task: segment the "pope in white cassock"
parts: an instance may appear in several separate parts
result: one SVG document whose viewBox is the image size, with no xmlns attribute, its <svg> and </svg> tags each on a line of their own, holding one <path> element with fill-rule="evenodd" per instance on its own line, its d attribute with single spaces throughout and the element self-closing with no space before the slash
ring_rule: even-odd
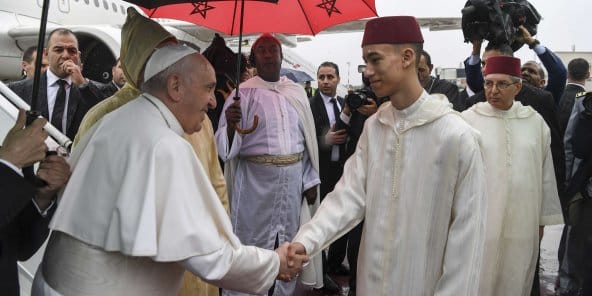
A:
<svg viewBox="0 0 592 296">
<path fill-rule="evenodd" d="M 82 139 L 71 158 L 73 170 L 72 176 L 60 199 L 58 209 L 50 226 L 53 230 L 41 265 L 34 279 L 32 295 L 177 295 L 185 269 L 215 285 L 257 294 L 263 294 L 270 288 L 280 271 L 285 275 L 284 262 L 278 255 L 286 251 L 281 248 L 276 252 L 243 245 L 233 233 L 227 215 L 190 144 L 182 138 L 183 132 L 192 133 L 200 130 L 208 108 L 214 101 L 215 77 L 213 69 L 204 57 L 189 47 L 180 45 L 168 45 L 155 51 L 146 64 L 141 96 L 107 115 L 93 126 Z"/>
<path fill-rule="evenodd" d="M 225 171 L 230 199 L 232 228 L 242 243 L 273 250 L 276 245 L 291 241 L 299 228 L 303 212 L 308 211 L 308 205 L 302 196 L 306 195 L 310 204 L 318 203 L 317 186 L 320 182 L 318 170 L 318 154 L 314 121 L 307 96 L 303 87 L 280 75 L 282 56 L 281 43 L 270 34 L 264 34 L 256 40 L 252 47 L 251 59 L 257 69 L 258 75 L 240 84 L 240 101 L 233 101 L 234 91 L 225 104 L 216 135 L 216 139 L 220 157 L 226 162 Z M 284 295 L 289 296 L 295 293 L 296 282 L 277 282 L 273 295 Z M 259 125 L 251 134 L 241 134 L 235 132 L 235 126 L 249 127 L 253 125 L 255 115 L 259 117 Z M 322 274 L 319 269 L 307 282 L 313 285 L 322 285 Z M 239 293 L 224 290 L 223 295 L 239 295 Z M 314 267 L 321 268 L 318 260 Z"/>
<path fill-rule="evenodd" d="M 489 57 L 484 72 L 486 102 L 479 103 L 462 113 L 463 118 L 481 133 L 482 149 L 486 170 L 488 193 L 485 250 L 478 295 L 530 295 L 539 249 L 539 244 L 544 225 L 561 224 L 563 220 L 557 190 L 550 147 L 550 130 L 540 115 L 529 106 L 525 106 L 513 99 L 522 87 L 520 62 L 517 58 L 505 56 Z"/>
<path fill-rule="evenodd" d="M 384 103 L 374 116 L 367 120 L 355 152 L 346 163 L 343 175 L 333 191 L 327 195 L 310 222 L 302 226 L 290 247 L 290 255 L 305 254 L 314 255 L 365 219 L 358 261 L 357 295 L 461 295 L 476 296 L 483 244 L 485 189 L 484 170 L 477 134 L 442 97 L 427 94 L 418 81 L 417 64 L 424 41 L 419 27 L 414 17 L 395 16 L 378 18 L 368 21 L 362 43 L 363 57 L 367 65 L 364 73 L 378 97 L 390 96 L 390 103 Z"/>
</svg>

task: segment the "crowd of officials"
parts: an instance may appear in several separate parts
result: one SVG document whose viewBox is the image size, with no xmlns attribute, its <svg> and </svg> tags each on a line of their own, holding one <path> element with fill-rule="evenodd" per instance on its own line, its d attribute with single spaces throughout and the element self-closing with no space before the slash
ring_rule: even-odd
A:
<svg viewBox="0 0 592 296">
<path fill-rule="evenodd" d="M 265 33 L 253 45 L 250 57 L 243 57 L 240 77 L 234 73 L 237 58 L 218 35 L 202 55 L 187 47 L 156 23 L 130 10 L 122 32 L 121 56 L 112 67 L 112 82 L 102 84 L 85 78 L 76 34 L 65 28 L 53 29 L 42 52 L 33 47 L 24 51 L 22 65 L 23 79 L 8 86 L 27 102 L 31 102 L 35 56 L 43 55 L 38 106 L 43 117 L 26 126 L 23 111 L 0 147 L 0 183 L 5 201 L 0 218 L 0 295 L 19 295 L 17 262 L 30 258 L 53 231 L 45 257 L 35 279 L 33 295 L 69 295 L 78 289 L 106 294 L 163 295 L 179 290 L 179 295 L 303 294 L 340 295 L 344 291 L 334 276 L 349 276 L 349 295 L 421 295 L 444 293 L 452 295 L 539 295 L 538 252 L 545 225 L 565 223 L 559 247 L 556 295 L 592 295 L 592 265 L 589 254 L 592 238 L 592 155 L 592 95 L 586 92 L 585 83 L 590 77 L 590 64 L 583 58 L 575 58 L 567 65 L 523 27 L 519 37 L 541 60 L 521 63 L 507 44 L 489 44 L 483 49 L 483 40 L 473 40 L 470 56 L 464 61 L 468 87 L 459 90 L 456 84 L 431 75 L 434 66 L 414 18 L 388 17 L 369 22 L 362 45 L 367 68 L 363 74 L 364 87 L 339 97 L 340 68 L 330 60 L 317 66 L 317 90 L 307 82 L 301 86 L 279 75 L 282 58 L 281 42 Z M 130 272 L 149 280 L 159 293 L 118 284 L 106 287 L 67 271 L 73 265 L 95 264 L 81 253 L 129 265 L 127 272 L 105 275 L 105 281 L 136 281 Z M 75 141 L 70 160 L 46 151 L 44 126 L 47 121 Z M 161 145 L 156 136 L 133 121 L 144 122 L 171 143 Z M 86 273 L 109 274 L 109 267 L 98 264 Z M 105 141 L 111 134 L 131 139 Z M 170 128 L 183 142 L 178 144 L 168 133 Z M 149 262 L 127 261 L 131 257 L 149 258 Z M 79 211 L 91 208 L 97 212 L 87 216 Z M 167 159 L 163 153 L 168 150 L 178 159 Z M 161 263 L 177 262 L 180 270 Z M 117 123 L 131 125 L 118 131 Z M 406 35 L 398 32 L 402 27 L 411 31 Z M 162 179 L 179 187 L 162 185 Z M 151 124 L 164 119 L 162 126 Z"/>
</svg>

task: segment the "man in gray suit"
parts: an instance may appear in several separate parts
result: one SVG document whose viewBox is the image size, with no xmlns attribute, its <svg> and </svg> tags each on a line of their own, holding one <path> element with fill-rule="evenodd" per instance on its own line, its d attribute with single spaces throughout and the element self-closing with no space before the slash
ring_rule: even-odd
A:
<svg viewBox="0 0 592 296">
<path fill-rule="evenodd" d="M 73 140 L 84 114 L 93 106 L 104 98 L 101 92 L 94 83 L 83 77 L 80 62 L 80 52 L 78 48 L 78 40 L 71 30 L 63 28 L 54 29 L 49 35 L 47 46 L 42 53 L 49 60 L 49 69 L 41 75 L 40 86 L 36 106 L 31 106 L 33 110 L 37 110 L 57 128 Z M 8 85 L 14 92 L 30 104 L 32 99 L 33 85 L 33 79 L 28 79 Z"/>
</svg>

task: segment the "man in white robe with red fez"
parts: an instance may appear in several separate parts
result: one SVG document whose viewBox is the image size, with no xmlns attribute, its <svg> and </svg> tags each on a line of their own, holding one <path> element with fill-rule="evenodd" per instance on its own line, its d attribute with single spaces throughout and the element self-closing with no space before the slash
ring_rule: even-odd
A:
<svg viewBox="0 0 592 296">
<path fill-rule="evenodd" d="M 245 245 L 233 234 L 229 219 L 192 147 L 182 136 L 184 132 L 190 134 L 200 130 L 208 109 L 214 102 L 215 76 L 213 68 L 204 57 L 188 46 L 173 44 L 158 48 L 146 63 L 141 95 L 106 115 L 88 130 L 71 157 L 73 172 L 50 226 L 53 231 L 34 281 L 32 295 L 139 295 L 146 296 L 177 295 L 185 269 L 215 285 L 257 294 L 265 293 L 272 285 L 280 272 L 285 280 L 295 275 L 297 270 L 288 271 L 284 258 L 288 246 L 281 246 L 276 252 Z"/>
<path fill-rule="evenodd" d="M 482 152 L 486 169 L 488 195 L 485 246 L 480 281 L 480 289 L 478 295 L 486 296 L 505 295 L 530 295 L 539 249 L 539 245 L 544 225 L 563 224 L 563 219 L 556 184 L 550 147 L 551 142 L 550 131 L 544 120 L 532 107 L 523 105 L 514 99 L 522 87 L 520 60 L 514 57 L 497 56 L 488 58 L 484 73 L 485 77 L 484 90 L 487 101 L 478 103 L 461 114 L 467 122 L 481 133 Z"/>
<path fill-rule="evenodd" d="M 253 43 L 250 60 L 257 69 L 258 75 L 240 84 L 240 100 L 234 100 L 235 89 L 226 101 L 216 134 L 216 138 L 219 155 L 225 163 L 225 174 L 230 198 L 232 227 L 235 233 L 240 239 L 242 243 L 272 250 L 278 245 L 292 240 L 302 222 L 310 219 L 309 205 L 318 205 L 319 165 L 315 126 L 310 104 L 303 87 L 280 75 L 282 56 L 281 42 L 269 34 L 264 34 Z M 310 278 L 301 278 L 304 283 L 320 288 L 323 284 L 320 257 L 312 260 L 313 265 L 307 270 L 315 270 L 314 274 L 304 273 Z M 296 289 L 296 282 L 278 282 L 273 289 L 273 295 L 293 296 Z M 255 116 L 259 117 L 259 124 L 251 134 L 241 134 L 235 131 L 236 124 L 243 129 L 252 128 Z M 245 295 L 232 291 L 224 290 L 222 295 Z"/>
<path fill-rule="evenodd" d="M 477 133 L 451 107 L 449 103 L 438 95 L 430 95 L 422 88 L 416 71 L 424 40 L 416 19 L 409 16 L 380 17 L 367 22 L 362 43 L 363 57 L 367 65 L 364 73 L 378 97 L 390 96 L 390 103 L 384 103 L 375 114 L 367 120 L 355 152 L 346 162 L 343 175 L 333 191 L 327 195 L 310 222 L 302 226 L 290 247 L 288 262 L 290 266 L 290 255 L 304 254 L 315 255 L 365 218 L 358 262 L 357 295 L 461 295 L 476 296 L 483 244 L 485 189 L 484 169 Z"/>
</svg>

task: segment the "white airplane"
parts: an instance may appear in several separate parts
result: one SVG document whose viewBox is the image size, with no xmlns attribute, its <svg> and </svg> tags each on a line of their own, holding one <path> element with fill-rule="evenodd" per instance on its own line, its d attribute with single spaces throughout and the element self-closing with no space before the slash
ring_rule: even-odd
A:
<svg viewBox="0 0 592 296">
<path fill-rule="evenodd" d="M 66 27 L 74 31 L 78 38 L 84 66 L 84 76 L 97 81 L 108 82 L 111 78 L 111 66 L 119 55 L 120 39 L 120 29 L 125 20 L 127 8 L 137 6 L 120 0 L 59 0 L 51 2 L 48 15 L 47 33 L 57 27 Z M 20 78 L 20 64 L 23 50 L 37 43 L 37 39 L 41 12 L 42 0 L 22 0 L 18 1 L 0 0 L 0 60 L 0 80 L 15 80 Z M 191 42 L 203 50 L 209 45 L 214 36 L 215 32 L 207 28 L 197 26 L 183 21 L 160 19 L 160 23 L 180 40 Z M 289 49 L 284 49 L 284 68 L 296 68 L 314 77 L 316 76 L 316 67 Z M 460 18 L 418 18 L 419 24 L 432 30 L 441 30 L 460 29 Z M 320 34 L 362 31 L 365 25 L 365 19 L 332 27 Z M 286 47 L 295 47 L 297 43 L 312 40 L 307 36 L 277 34 L 278 37 Z M 238 38 L 221 35 L 228 40 L 229 46 L 236 48 L 238 44 Z M 244 40 L 245 50 L 249 51 L 248 46 L 257 35 L 247 35 Z"/>
</svg>

